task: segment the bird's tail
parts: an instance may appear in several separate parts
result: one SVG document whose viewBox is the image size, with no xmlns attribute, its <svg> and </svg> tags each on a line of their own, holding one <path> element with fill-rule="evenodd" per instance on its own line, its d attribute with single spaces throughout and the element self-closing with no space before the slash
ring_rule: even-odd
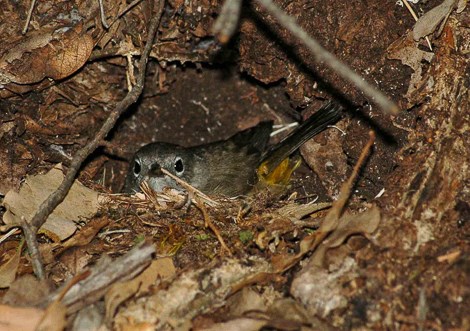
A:
<svg viewBox="0 0 470 331">
<path fill-rule="evenodd" d="M 322 131 L 328 126 L 333 124 L 341 118 L 341 106 L 336 103 L 329 101 L 322 106 L 318 111 L 311 116 L 295 130 L 280 142 L 267 151 L 258 169 L 258 174 L 265 177 L 270 174 L 287 158 L 302 145 L 307 141 Z"/>
</svg>

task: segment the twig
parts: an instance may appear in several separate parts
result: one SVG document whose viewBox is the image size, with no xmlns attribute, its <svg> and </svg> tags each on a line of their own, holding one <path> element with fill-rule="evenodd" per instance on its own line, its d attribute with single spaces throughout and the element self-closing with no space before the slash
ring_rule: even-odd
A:
<svg viewBox="0 0 470 331">
<path fill-rule="evenodd" d="M 342 186 L 337 200 L 333 202 L 332 207 L 324 219 L 318 231 L 304 238 L 300 245 L 300 252 L 294 256 L 279 262 L 275 268 L 279 272 L 284 272 L 296 264 L 307 253 L 317 248 L 331 232 L 338 228 L 340 217 L 349 198 L 354 184 L 358 176 L 359 172 L 365 161 L 375 140 L 375 132 L 371 131 L 369 133 L 369 141 L 364 147 L 358 160 L 349 178 Z"/>
<path fill-rule="evenodd" d="M 185 189 L 190 192 L 195 193 L 195 196 L 198 196 L 205 200 L 209 205 L 214 206 L 218 205 L 218 203 L 199 190 L 183 180 L 176 176 L 171 173 L 165 169 L 161 168 L 162 173 L 168 176 L 174 180 L 181 186 Z"/>
<path fill-rule="evenodd" d="M 351 194 L 352 189 L 357 178 L 360 170 L 364 163 L 374 143 L 375 139 L 375 132 L 370 130 L 369 135 L 369 139 L 367 143 L 364 147 L 353 169 L 353 170 L 346 183 L 343 184 L 340 191 L 338 199 L 334 201 L 332 207 L 326 216 L 324 221 L 320 230 L 325 236 L 333 229 L 336 227 L 337 223 Z M 321 240 L 315 240 L 320 241 L 324 238 L 318 238 Z M 320 234 L 317 238 L 322 236 Z"/>
<path fill-rule="evenodd" d="M 213 26 L 212 32 L 217 36 L 218 40 L 222 43 L 227 43 L 235 32 L 237 27 L 240 15 L 242 0 L 226 0 L 223 5 L 219 15 Z"/>
<path fill-rule="evenodd" d="M 23 231 L 28 248 L 31 258 L 32 267 L 36 275 L 40 280 L 45 279 L 45 272 L 43 267 L 38 245 L 37 240 L 37 229 L 30 225 L 25 219 L 23 215 L 20 219 L 21 224 L 20 225 Z"/>
<path fill-rule="evenodd" d="M 124 8 L 119 14 L 114 17 L 110 24 L 107 24 L 105 17 L 104 8 L 102 2 L 102 0 L 99 0 L 100 13 L 101 17 L 102 25 L 106 28 L 104 29 L 108 30 L 125 14 L 131 9 L 135 6 L 143 0 L 135 0 Z M 112 50 L 107 52 L 106 50 L 102 50 L 103 53 L 112 53 Z M 92 56 L 89 60 L 93 60 Z M 102 38 L 104 34 L 99 38 L 100 39 Z M 137 54 L 132 54 L 135 55 Z"/>
<path fill-rule="evenodd" d="M 415 20 L 416 21 L 418 21 L 418 18 L 416 14 L 411 6 L 408 2 L 409 1 L 405 0 L 403 2 L 410 13 Z M 433 51 L 431 43 L 427 35 L 425 38 L 428 44 L 430 51 Z"/>
<path fill-rule="evenodd" d="M 132 55 L 130 54 L 126 54 L 127 63 L 126 78 L 129 93 L 133 88 L 133 83 L 135 83 L 134 70 L 133 64 L 132 61 Z"/>
<path fill-rule="evenodd" d="M 89 270 L 90 274 L 87 278 L 73 285 L 66 293 L 62 301 L 66 305 L 69 312 L 76 311 L 82 307 L 98 300 L 103 296 L 107 288 L 117 281 L 130 278 L 147 266 L 155 252 L 155 246 L 143 244 L 134 248 L 124 255 L 112 260 L 108 258 L 101 260 Z M 64 292 L 60 288 L 43 300 L 42 305 L 46 305 L 54 301 Z"/>
<path fill-rule="evenodd" d="M 83 148 L 79 150 L 72 161 L 68 171 L 64 179 L 58 189 L 50 195 L 40 206 L 38 210 L 30 222 L 33 232 L 35 232 L 43 225 L 47 218 L 52 212 L 64 199 L 73 183 L 76 176 L 83 162 L 96 148 L 113 127 L 118 119 L 129 106 L 137 101 L 143 90 L 144 81 L 148 58 L 150 53 L 163 10 L 163 5 L 164 1 L 160 0 L 157 12 L 152 18 L 149 25 L 149 30 L 146 44 L 139 63 L 140 70 L 137 79 L 137 83 L 132 91 L 129 92 L 124 99 L 117 104 L 114 110 L 107 119 L 93 139 L 86 144 Z M 28 246 L 30 250 L 32 259 L 38 261 L 33 264 L 34 270 L 37 275 L 44 275 L 36 240 L 27 240 Z"/>
<path fill-rule="evenodd" d="M 104 9 L 103 0 L 98 0 L 99 4 L 101 20 L 102 24 L 103 25 L 105 29 L 109 29 L 109 26 L 106 21 L 106 15 Z"/>
<path fill-rule="evenodd" d="M 196 198 L 196 204 L 195 204 L 201 211 L 203 215 L 205 223 L 205 226 L 210 228 L 216 236 L 222 247 L 222 248 L 226 250 L 231 257 L 233 255 L 231 251 L 227 245 L 226 244 L 218 229 L 212 222 L 205 206 L 203 202 Z"/>
<path fill-rule="evenodd" d="M 37 0 L 32 0 L 32 2 L 29 10 L 28 13 L 24 28 L 23 28 L 22 32 L 23 36 L 28 30 L 28 29 L 32 14 L 36 1 Z"/>
<path fill-rule="evenodd" d="M 16 227 L 13 228 L 8 232 L 1 237 L 0 238 L 0 244 L 5 241 L 11 236 L 18 233 L 19 229 Z"/>
<path fill-rule="evenodd" d="M 124 8 L 117 16 L 117 17 L 112 23 L 112 24 L 114 23 L 116 19 L 121 17 L 128 11 L 134 7 L 136 5 L 142 1 L 143 0 L 134 0 L 134 1 Z"/>
<path fill-rule="evenodd" d="M 279 21 L 279 23 L 287 29 L 303 43 L 308 47 L 318 62 L 323 62 L 326 64 L 338 74 L 349 81 L 371 98 L 386 112 L 394 114 L 398 113 L 399 109 L 397 105 L 391 101 L 383 93 L 367 82 L 359 75 L 354 72 L 351 68 L 342 62 L 332 54 L 322 47 L 317 41 L 307 34 L 297 23 L 294 18 L 286 14 L 283 10 L 278 7 L 270 0 L 257 0 L 263 7 Z"/>
</svg>

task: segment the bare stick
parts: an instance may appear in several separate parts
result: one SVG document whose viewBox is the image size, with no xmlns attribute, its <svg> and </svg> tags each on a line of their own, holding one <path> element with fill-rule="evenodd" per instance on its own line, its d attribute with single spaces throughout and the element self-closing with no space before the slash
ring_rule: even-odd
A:
<svg viewBox="0 0 470 331">
<path fill-rule="evenodd" d="M 276 268 L 277 272 L 283 272 L 289 269 L 297 263 L 307 253 L 316 249 L 331 232 L 338 228 L 341 215 L 347 202 L 350 197 L 352 189 L 357 178 L 360 170 L 367 158 L 375 141 L 375 131 L 369 131 L 369 140 L 362 150 L 358 160 L 355 165 L 351 174 L 346 182 L 341 187 L 338 199 L 332 203 L 332 207 L 324 219 L 318 231 L 304 238 L 300 245 L 300 252 L 284 261 L 280 262 Z"/>
<path fill-rule="evenodd" d="M 93 139 L 86 144 L 83 148 L 79 150 L 72 161 L 68 171 L 64 179 L 58 189 L 49 196 L 40 206 L 38 210 L 30 222 L 32 230 L 36 231 L 43 225 L 47 218 L 52 212 L 64 199 L 73 183 L 76 176 L 83 162 L 96 148 L 114 126 L 117 120 L 128 107 L 137 101 L 143 89 L 148 58 L 150 53 L 163 10 L 163 5 L 164 1 L 160 0 L 157 12 L 150 21 L 147 41 L 140 60 L 139 65 L 140 70 L 137 79 L 137 83 L 133 90 L 128 93 L 124 99 L 117 104 L 114 110 L 107 119 Z M 37 248 L 37 241 L 31 241 L 27 241 L 33 260 L 40 260 L 39 250 Z M 38 264 L 33 263 L 33 267 L 36 264 L 35 273 L 39 276 L 40 274 L 44 275 L 44 271 L 38 270 L 39 265 L 43 265 L 39 262 Z"/>
<path fill-rule="evenodd" d="M 74 284 L 73 284 L 63 297 L 63 303 L 66 305 L 69 312 L 74 312 L 86 305 L 97 301 L 101 298 L 109 287 L 116 282 L 131 278 L 147 266 L 155 252 L 155 247 L 152 245 L 144 244 L 135 247 L 124 255 L 112 260 L 107 258 L 100 261 L 86 272 L 90 276 Z M 47 305 L 56 300 L 64 293 L 64 289 L 59 289 L 43 300 L 42 305 Z M 65 289 L 70 285 L 64 285 Z"/>
<path fill-rule="evenodd" d="M 235 32 L 237 27 L 240 15 L 242 0 L 226 0 L 223 5 L 220 13 L 217 19 L 214 24 L 212 31 L 217 37 L 221 43 L 227 43 Z"/>
<path fill-rule="evenodd" d="M 352 83 L 365 94 L 372 99 L 386 112 L 393 114 L 397 114 L 399 110 L 398 106 L 390 100 L 380 91 L 364 80 L 361 76 L 357 74 L 348 66 L 342 62 L 331 53 L 322 47 L 317 41 L 307 34 L 297 23 L 294 18 L 286 14 L 283 10 L 278 7 L 270 0 L 257 0 L 263 7 L 279 21 L 279 23 L 287 29 L 303 43 L 307 46 L 315 57 L 317 61 L 325 63 L 338 74 Z"/>
<path fill-rule="evenodd" d="M 29 10 L 28 13 L 24 28 L 23 28 L 22 32 L 23 36 L 28 30 L 28 29 L 32 14 L 36 1 L 37 0 L 32 0 L 32 2 Z"/>
<path fill-rule="evenodd" d="M 357 178 L 360 170 L 368 156 L 375 141 L 375 131 L 369 131 L 369 140 L 362 150 L 358 160 L 355 165 L 352 172 L 347 181 L 341 187 L 338 199 L 334 201 L 332 207 L 326 216 L 320 228 L 314 243 L 314 247 L 318 244 L 332 231 L 337 228 L 339 220 L 346 204 L 351 194 L 352 189 Z"/>
<path fill-rule="evenodd" d="M 29 254 L 30 252 L 32 266 L 34 271 L 36 275 L 40 280 L 45 279 L 45 274 L 43 266 L 40 257 L 39 248 L 37 242 L 37 229 L 32 227 L 25 219 L 22 215 L 20 222 L 25 239 L 28 246 Z"/>
<path fill-rule="evenodd" d="M 161 168 L 162 173 L 168 176 L 174 180 L 181 186 L 188 191 L 193 193 L 197 196 L 201 197 L 205 202 L 212 206 L 214 206 L 218 205 L 218 203 L 196 188 L 191 185 L 185 181 L 174 175 L 165 169 Z"/>
<path fill-rule="evenodd" d="M 126 7 L 125 9 L 120 12 L 117 16 L 117 18 L 119 18 L 123 16 L 124 14 L 135 6 L 143 0 L 135 0 L 127 6 Z M 114 21 L 113 22 L 114 24 Z"/>
<path fill-rule="evenodd" d="M 418 21 L 418 18 L 415 12 L 411 6 L 408 2 L 409 1 L 405 0 L 403 2 L 410 13 L 415 20 L 416 21 Z M 432 46 L 432 45 L 427 35 L 425 38 L 428 44 L 430 51 L 433 51 Z"/>
<path fill-rule="evenodd" d="M 103 0 L 98 0 L 99 2 L 100 12 L 101 20 L 102 24 L 105 29 L 109 29 L 109 26 L 106 21 L 106 15 L 104 9 Z"/>
<path fill-rule="evenodd" d="M 225 242 L 217 227 L 212 222 L 205 206 L 204 203 L 197 198 L 196 201 L 196 205 L 201 211 L 203 215 L 205 223 L 205 226 L 210 228 L 216 236 L 222 247 L 222 248 L 228 252 L 229 256 L 233 255 L 231 251 Z"/>
</svg>

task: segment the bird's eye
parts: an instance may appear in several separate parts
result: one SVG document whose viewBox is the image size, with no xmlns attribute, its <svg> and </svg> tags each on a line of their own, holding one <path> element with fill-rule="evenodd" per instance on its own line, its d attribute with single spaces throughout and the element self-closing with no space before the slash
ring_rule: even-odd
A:
<svg viewBox="0 0 470 331">
<path fill-rule="evenodd" d="M 182 175 L 184 171 L 184 165 L 182 159 L 180 157 L 176 157 L 174 163 L 174 168 L 177 175 Z"/>
<path fill-rule="evenodd" d="M 133 172 L 136 177 L 139 176 L 139 175 L 141 171 L 141 164 L 139 159 L 137 159 L 134 161 Z"/>
</svg>

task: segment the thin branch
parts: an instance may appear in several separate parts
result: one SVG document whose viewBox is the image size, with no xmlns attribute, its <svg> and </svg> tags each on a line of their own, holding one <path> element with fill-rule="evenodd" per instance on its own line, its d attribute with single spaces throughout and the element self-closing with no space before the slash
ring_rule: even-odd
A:
<svg viewBox="0 0 470 331">
<path fill-rule="evenodd" d="M 366 145 L 364 146 L 351 174 L 346 182 L 342 186 L 337 200 L 333 202 L 332 207 L 326 216 L 319 229 L 315 235 L 315 239 L 312 243 L 312 248 L 316 247 L 333 231 L 337 228 L 342 214 L 347 202 L 351 196 L 351 192 L 358 177 L 360 170 L 364 164 L 371 150 L 376 138 L 374 131 L 369 131 L 369 139 Z"/>
<path fill-rule="evenodd" d="M 352 172 L 347 181 L 342 186 L 337 200 L 333 202 L 332 207 L 329 212 L 325 218 L 325 223 L 330 219 L 340 220 L 339 219 L 351 195 L 351 192 L 358 177 L 361 168 L 365 162 L 370 152 L 375 141 L 376 136 L 374 131 L 369 131 L 369 139 L 367 143 L 363 148 L 360 155 L 358 160 L 355 165 Z"/>
<path fill-rule="evenodd" d="M 105 29 L 109 29 L 109 26 L 106 21 L 106 16 L 103 3 L 103 0 L 98 0 L 99 4 L 101 20 L 102 24 Z"/>
<path fill-rule="evenodd" d="M 168 176 L 174 180 L 181 186 L 189 192 L 193 193 L 194 195 L 199 197 L 203 199 L 208 205 L 212 206 L 216 206 L 219 204 L 218 203 L 202 192 L 198 189 L 188 183 L 180 178 L 174 175 L 170 172 L 167 170 L 163 168 L 161 168 L 162 173 Z"/>
<path fill-rule="evenodd" d="M 213 26 L 212 32 L 217 36 L 218 40 L 222 43 L 227 43 L 235 32 L 237 27 L 240 16 L 240 12 L 241 8 L 242 0 L 226 0 L 222 7 L 219 15 Z"/>
<path fill-rule="evenodd" d="M 300 248 L 300 252 L 293 256 L 283 261 L 279 261 L 277 266 L 275 268 L 277 272 L 284 272 L 292 267 L 309 252 L 317 248 L 331 232 L 338 228 L 339 222 L 345 206 L 351 195 L 351 192 L 359 174 L 360 169 L 365 163 L 375 141 L 375 131 L 369 131 L 369 139 L 367 143 L 363 148 L 358 160 L 355 165 L 351 174 L 346 182 L 341 187 L 338 199 L 334 201 L 330 210 L 322 222 L 318 231 L 306 237 L 301 241 Z"/>
<path fill-rule="evenodd" d="M 124 8 L 117 16 L 117 18 L 119 18 L 121 17 L 127 12 L 143 0 L 134 0 L 134 1 Z M 112 24 L 114 23 L 116 19 L 112 22 Z"/>
<path fill-rule="evenodd" d="M 418 21 L 418 18 L 415 12 L 411 6 L 408 2 L 409 1 L 405 0 L 403 2 L 410 13 L 415 20 L 416 21 Z M 433 51 L 432 46 L 432 45 L 427 35 L 425 38 L 428 44 L 430 51 Z"/>
<path fill-rule="evenodd" d="M 309 48 L 311 52 L 319 62 L 323 62 L 336 72 L 338 74 L 352 83 L 365 94 L 372 99 L 386 112 L 394 114 L 398 113 L 399 109 L 397 105 L 391 101 L 380 91 L 364 80 L 361 76 L 356 73 L 348 66 L 342 62 L 331 53 L 325 49 L 303 29 L 298 25 L 294 18 L 288 15 L 270 0 L 257 0 L 266 10 L 278 20 L 281 25 L 287 29 L 303 43 Z"/>
<path fill-rule="evenodd" d="M 202 212 L 204 219 L 206 228 L 209 227 L 213 232 L 216 236 L 223 249 L 228 252 L 229 256 L 232 256 L 233 254 L 230 249 L 226 244 L 220 232 L 216 226 L 215 226 L 211 220 L 209 215 L 207 209 L 202 201 L 198 198 L 196 198 L 196 202 L 195 204 L 198 209 Z"/>
<path fill-rule="evenodd" d="M 25 219 L 23 215 L 20 219 L 20 225 L 22 229 L 28 248 L 31 257 L 31 261 L 33 269 L 36 275 L 40 280 L 45 279 L 45 273 L 40 256 L 39 248 L 37 241 L 37 229 L 33 228 Z"/>
<path fill-rule="evenodd" d="M 117 104 L 114 110 L 107 119 L 93 139 L 86 144 L 83 148 L 79 150 L 72 161 L 68 171 L 64 179 L 58 189 L 50 195 L 40 206 L 38 210 L 30 222 L 32 230 L 36 231 L 43 225 L 47 218 L 53 211 L 64 199 L 73 183 L 76 176 L 84 160 L 99 146 L 101 141 L 106 137 L 108 133 L 114 126 L 119 117 L 126 111 L 129 106 L 136 102 L 143 90 L 144 81 L 148 58 L 150 53 L 163 10 L 163 5 L 164 1 L 160 0 L 157 12 L 151 19 L 146 44 L 139 63 L 139 72 L 136 86 L 128 93 L 124 99 Z M 37 246 L 37 241 L 27 241 L 33 259 L 40 261 L 39 251 L 33 247 Z M 38 276 L 45 273 L 40 271 L 36 264 L 35 272 Z"/>
<path fill-rule="evenodd" d="M 13 228 L 8 231 L 10 232 L 8 232 L 1 237 L 0 238 L 0 244 L 8 239 L 11 236 L 20 233 L 20 230 L 16 227 Z"/>
<path fill-rule="evenodd" d="M 22 32 L 23 36 L 28 30 L 28 29 L 32 14 L 36 1 L 37 0 L 32 0 L 32 2 L 29 10 L 28 13 L 24 28 L 23 28 Z"/>
<path fill-rule="evenodd" d="M 64 285 L 63 289 L 58 289 L 43 300 L 41 306 L 47 305 L 56 300 L 61 296 L 64 296 L 62 301 L 67 307 L 69 313 L 76 311 L 84 306 L 99 300 L 110 286 L 118 281 L 130 278 L 147 266 L 155 252 L 155 246 L 147 244 L 143 244 L 135 247 L 124 255 L 112 260 L 108 258 L 100 260 L 85 273 L 88 277 L 73 284 L 68 291 L 64 295 L 64 289 L 71 285 Z"/>
</svg>

